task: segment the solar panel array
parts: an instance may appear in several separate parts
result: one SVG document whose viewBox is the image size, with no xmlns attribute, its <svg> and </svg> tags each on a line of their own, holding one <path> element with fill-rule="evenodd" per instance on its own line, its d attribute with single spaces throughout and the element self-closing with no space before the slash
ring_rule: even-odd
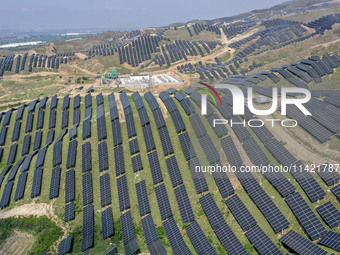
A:
<svg viewBox="0 0 340 255">
<path fill-rule="evenodd" d="M 100 189 L 101 203 L 101 207 L 104 207 L 111 204 L 111 195 L 110 182 L 109 173 L 106 173 L 100 176 Z"/>
<path fill-rule="evenodd" d="M 82 145 L 82 171 L 83 173 L 92 170 L 91 149 L 91 143 L 89 142 L 87 142 Z"/>
<path fill-rule="evenodd" d="M 332 227 L 332 229 L 339 226 L 340 224 L 340 212 L 331 201 L 327 201 L 327 202 L 316 208 L 316 210 L 324 220 L 331 229 Z"/>
<path fill-rule="evenodd" d="M 325 235 L 318 243 L 322 245 L 330 248 L 339 252 L 340 252 L 340 234 L 336 232 L 330 231 L 328 231 Z"/>
<path fill-rule="evenodd" d="M 198 254 L 207 254 L 216 255 L 218 254 L 214 248 L 210 243 L 208 239 L 205 235 L 202 229 L 197 222 L 198 221 L 195 221 L 191 223 L 185 228 L 190 240 Z"/>
<path fill-rule="evenodd" d="M 125 250 L 125 254 L 129 254 L 131 255 L 135 253 L 139 248 L 139 246 L 136 240 L 133 224 L 132 218 L 131 211 L 128 211 L 120 216 L 121 223 L 122 227 L 123 241 Z"/>
<path fill-rule="evenodd" d="M 149 214 L 141 220 L 142 225 L 146 243 L 151 254 L 158 254 L 163 255 L 167 254 L 167 252 L 163 244 L 159 238 L 153 219 L 151 214 Z"/>
<path fill-rule="evenodd" d="M 39 167 L 35 169 L 33 178 L 31 194 L 31 198 L 33 198 L 39 196 L 41 192 L 42 179 L 43 175 L 43 168 L 41 167 Z"/>
<path fill-rule="evenodd" d="M 249 230 L 246 234 L 247 237 L 254 246 L 258 253 L 262 255 L 266 254 L 279 255 L 283 253 L 279 250 L 279 249 L 268 236 L 259 226 L 255 226 L 255 227 Z"/>
<path fill-rule="evenodd" d="M 171 217 L 162 223 L 169 242 L 172 250 L 174 254 L 192 254 L 192 253 L 186 244 L 182 236 L 175 220 L 173 217 Z"/>
<path fill-rule="evenodd" d="M 277 233 L 288 227 L 290 224 L 289 222 L 276 205 L 271 199 L 268 195 L 259 184 L 250 172 L 236 172 L 237 177 L 248 194 L 253 201 L 260 210 L 267 220 L 273 229 L 275 233 Z"/>
<path fill-rule="evenodd" d="M 323 224 L 322 223 L 315 214 L 307 203 L 303 198 L 298 192 L 296 192 L 286 198 L 286 201 L 289 206 L 300 223 L 311 239 L 314 240 L 318 239 L 323 236 L 326 232 L 327 231 Z"/>
<path fill-rule="evenodd" d="M 155 185 L 160 183 L 163 181 L 163 177 L 159 161 L 157 151 L 154 151 L 150 153 L 149 152 L 148 157 L 149 163 L 152 176 L 154 186 Z"/>
<path fill-rule="evenodd" d="M 325 164 L 320 165 L 316 170 L 317 173 L 328 186 L 334 185 L 340 181 L 340 176 L 338 172 L 328 163 L 323 163 Z"/>
<path fill-rule="evenodd" d="M 57 198 L 59 195 L 60 178 L 61 174 L 61 169 L 59 165 L 52 170 L 51 183 L 50 188 L 49 199 Z"/>
<path fill-rule="evenodd" d="M 243 231 L 247 231 L 257 224 L 256 220 L 255 219 L 244 204 L 237 194 L 235 194 L 235 195 L 229 198 L 225 201 L 227 206 L 241 227 Z"/>
<path fill-rule="evenodd" d="M 72 235 L 70 236 L 69 236 L 61 241 L 59 248 L 59 250 L 58 254 L 61 255 L 67 254 L 69 251 L 70 253 L 72 241 L 73 239 Z"/>
<path fill-rule="evenodd" d="M 68 152 L 66 166 L 67 169 L 75 167 L 77 154 L 77 148 L 78 142 L 77 140 L 73 140 L 69 143 Z"/>
<path fill-rule="evenodd" d="M 210 192 L 200 198 L 200 202 L 205 213 L 213 230 L 228 254 L 249 254 L 245 249 L 239 240 L 233 232 L 225 220 L 222 214 L 212 196 Z"/>
<path fill-rule="evenodd" d="M 280 239 L 282 243 L 283 243 L 295 252 L 299 254 L 324 255 L 329 254 L 324 250 L 312 242 L 302 236 L 294 231 L 295 230 L 291 230 Z"/>
<path fill-rule="evenodd" d="M 146 184 L 145 180 L 144 180 L 137 183 L 136 184 L 136 191 L 137 195 L 139 212 L 141 217 L 146 215 L 150 213 L 151 212 L 149 200 L 147 191 Z"/>
<path fill-rule="evenodd" d="M 94 208 L 92 204 L 90 204 L 83 208 L 83 226 L 82 243 L 81 250 L 84 251 L 91 247 L 93 245 L 94 231 Z"/>
<path fill-rule="evenodd" d="M 108 161 L 108 156 L 107 145 L 106 141 L 104 141 L 98 144 L 98 152 L 99 170 L 101 172 L 107 170 L 108 170 L 109 166 Z"/>
<path fill-rule="evenodd" d="M 130 200 L 128 191 L 128 187 L 127 182 L 126 175 L 120 176 L 122 177 L 117 178 L 117 188 L 118 192 L 119 204 L 120 211 L 124 211 L 130 208 Z"/>
<path fill-rule="evenodd" d="M 90 171 L 89 171 L 82 175 L 82 188 L 83 186 L 82 192 L 83 202 L 83 206 L 85 206 L 93 202 L 93 188 L 92 179 L 92 175 Z"/>
<path fill-rule="evenodd" d="M 101 215 L 102 223 L 102 236 L 104 240 L 114 235 L 114 227 L 113 216 L 111 207 L 108 207 L 108 208 L 103 211 L 102 211 Z"/>
<path fill-rule="evenodd" d="M 188 196 L 187 191 L 184 185 L 182 185 L 174 189 L 177 202 L 182 220 L 183 223 L 187 223 L 191 222 L 195 220 L 195 218 L 191 204 Z"/>
</svg>

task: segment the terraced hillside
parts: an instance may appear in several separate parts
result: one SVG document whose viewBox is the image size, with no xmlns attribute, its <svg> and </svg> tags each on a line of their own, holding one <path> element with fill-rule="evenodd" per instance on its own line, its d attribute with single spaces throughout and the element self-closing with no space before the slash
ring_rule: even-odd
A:
<svg viewBox="0 0 340 255">
<path fill-rule="evenodd" d="M 132 254 L 137 251 L 155 254 L 209 253 L 216 254 L 267 254 L 267 248 L 278 254 L 294 251 L 303 254 L 302 247 L 309 247 L 321 254 L 334 251 L 330 247 L 337 249 L 329 240 L 331 235 L 338 235 L 339 216 L 338 184 L 340 177 L 336 172 L 321 171 L 312 174 L 295 172 L 279 174 L 261 173 L 247 173 L 240 171 L 242 165 L 293 165 L 335 163 L 339 160 L 338 151 L 329 148 L 329 141 L 322 144 L 313 137 L 318 135 L 307 129 L 312 135 L 301 129 L 292 131 L 265 126 L 257 128 L 224 125 L 213 128 L 211 120 L 221 117 L 238 121 L 256 117 L 249 115 L 231 116 L 231 96 L 220 90 L 223 106 L 210 103 L 206 117 L 200 114 L 200 93 L 189 88 L 183 91 L 170 90 L 157 95 L 150 92 L 113 94 L 92 93 L 85 96 L 73 95 L 46 97 L 2 113 L 0 140 L 1 148 L 1 213 L 15 215 L 16 208 L 21 208 L 22 214 L 45 214 L 29 207 L 44 208 L 49 216 L 64 232 L 52 246 L 42 247 L 34 252 L 57 251 L 61 240 L 65 239 L 59 249 L 67 252 L 70 248 L 74 255 L 89 250 L 94 254 L 103 253 L 114 245 L 119 253 Z M 339 108 L 326 98 L 316 95 L 309 107 L 321 104 L 338 122 Z M 203 173 L 196 170 L 198 166 L 227 165 L 235 166 L 236 173 Z M 315 118 L 319 126 L 336 133 L 326 120 Z M 333 142 L 339 144 L 339 138 L 331 134 Z M 311 145 L 318 144 L 314 151 Z M 297 141 L 290 143 L 297 136 Z M 326 214 L 330 210 L 335 213 Z"/>
</svg>

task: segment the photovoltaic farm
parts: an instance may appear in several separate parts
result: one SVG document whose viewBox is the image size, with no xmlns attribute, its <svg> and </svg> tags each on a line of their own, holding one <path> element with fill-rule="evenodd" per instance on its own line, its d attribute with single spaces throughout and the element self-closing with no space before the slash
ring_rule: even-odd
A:
<svg viewBox="0 0 340 255">
<path fill-rule="evenodd" d="M 268 127 L 254 128 L 224 125 L 213 127 L 210 117 L 220 115 L 240 121 L 254 116 L 232 116 L 232 105 L 226 91 L 219 92 L 224 104 L 220 106 L 209 102 L 208 115 L 200 115 L 201 95 L 195 90 L 189 88 L 183 91 L 170 90 L 157 94 L 150 93 L 90 93 L 85 96 L 55 96 L 37 99 L 27 104 L 2 113 L 1 146 L 1 195 L 0 206 L 4 210 L 25 204 L 30 201 L 37 203 L 54 203 L 56 214 L 64 225 L 79 231 L 73 232 L 60 244 L 60 251 L 71 251 L 78 253 L 90 250 L 95 252 L 113 242 L 119 253 L 132 254 L 142 251 L 148 251 L 152 254 L 182 253 L 215 254 L 280 254 L 289 251 L 304 254 L 303 247 L 310 246 L 309 254 L 324 254 L 338 248 L 337 238 L 328 238 L 333 232 L 336 237 L 340 217 L 337 187 L 340 177 L 338 173 L 326 170 L 331 166 L 325 162 L 315 174 L 293 172 L 289 173 L 248 173 L 240 171 L 241 167 L 249 161 L 254 165 L 303 165 L 301 159 L 295 156 L 275 136 Z M 222 172 L 205 173 L 197 171 L 197 167 L 212 165 L 217 166 L 228 163 L 238 169 L 233 174 Z M 316 104 L 325 104 L 338 112 L 339 107 L 314 98 Z M 330 129 L 325 122 L 320 122 L 320 126 Z"/>
<path fill-rule="evenodd" d="M 340 3 L 336 1 L 299 1 L 290 2 L 267 9 L 254 11 L 230 17 L 174 23 L 168 26 L 127 31 L 115 31 L 18 50 L 0 50 L 0 254 L 45 254 L 104 254 L 199 255 L 294 254 L 305 255 L 340 254 L 340 83 Z M 281 100 L 285 95 L 285 88 L 308 90 L 312 97 L 302 105 L 312 115 L 305 115 L 297 105 L 289 104 L 284 108 Z M 234 95 L 223 85 L 233 85 L 244 94 L 244 114 L 234 114 L 237 104 Z M 276 97 L 280 99 L 277 109 L 267 115 L 253 114 L 254 110 L 269 110 Z M 287 99 L 304 99 L 303 92 L 288 92 Z M 291 120 L 296 120 L 296 127 L 285 127 Z M 26 238 L 16 238 L 25 231 Z"/>
</svg>

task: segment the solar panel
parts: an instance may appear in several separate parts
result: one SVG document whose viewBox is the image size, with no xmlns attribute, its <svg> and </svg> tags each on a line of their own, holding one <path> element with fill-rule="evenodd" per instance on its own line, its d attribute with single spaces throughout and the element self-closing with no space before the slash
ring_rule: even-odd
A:
<svg viewBox="0 0 340 255">
<path fill-rule="evenodd" d="M 12 142 L 14 142 L 18 140 L 20 135 L 21 121 L 19 120 L 18 119 L 15 123 L 13 131 L 12 140 Z"/>
<path fill-rule="evenodd" d="M 145 125 L 142 129 L 144 137 L 145 144 L 146 146 L 147 152 L 149 152 L 155 149 L 156 148 L 153 135 L 152 132 L 151 125 Z"/>
<path fill-rule="evenodd" d="M 12 109 L 8 110 L 5 114 L 5 117 L 3 122 L 2 125 L 5 126 L 9 125 L 13 110 Z"/>
<path fill-rule="evenodd" d="M 243 162 L 237 149 L 234 142 L 233 141 L 231 136 L 229 136 L 222 139 L 221 140 L 221 144 L 225 154 L 227 157 L 229 164 L 233 166 L 239 166 L 243 164 Z"/>
<path fill-rule="evenodd" d="M 166 126 L 163 127 L 159 129 L 158 130 L 161 142 L 164 155 L 165 156 L 169 155 L 173 153 L 175 153 L 174 152 L 170 136 L 168 130 Z"/>
<path fill-rule="evenodd" d="M 82 171 L 83 173 L 92 170 L 91 149 L 91 144 L 92 143 L 88 142 L 82 145 Z"/>
<path fill-rule="evenodd" d="M 73 202 L 70 203 L 65 205 L 65 209 L 64 222 L 68 222 L 69 221 L 74 220 L 75 216 L 75 203 Z"/>
<path fill-rule="evenodd" d="M 31 112 L 30 113 L 29 112 L 26 120 L 26 124 L 25 133 L 32 132 L 33 126 L 34 114 L 35 113 Z"/>
<path fill-rule="evenodd" d="M 73 113 L 73 126 L 75 125 L 79 125 L 80 121 L 80 109 L 78 108 L 79 109 L 75 109 Z"/>
<path fill-rule="evenodd" d="M 139 246 L 136 240 L 133 223 L 132 218 L 131 211 L 128 211 L 120 216 L 121 223 L 122 227 L 123 241 L 125 250 L 125 254 L 131 255 L 136 253 L 135 252 L 139 250 Z"/>
<path fill-rule="evenodd" d="M 111 108 L 110 109 L 110 115 L 111 121 L 113 121 L 119 118 L 119 114 L 117 106 L 116 105 Z"/>
<path fill-rule="evenodd" d="M 339 201 L 340 199 L 340 185 L 336 185 L 338 186 L 333 186 L 335 187 L 331 188 L 332 193 L 336 196 Z"/>
<path fill-rule="evenodd" d="M 323 245 L 339 252 L 340 252 L 340 234 L 332 231 L 328 231 L 325 235 L 318 243 L 319 244 Z"/>
<path fill-rule="evenodd" d="M 97 119 L 97 127 L 98 141 L 100 141 L 107 138 L 107 133 L 106 129 L 105 116 L 103 116 Z"/>
<path fill-rule="evenodd" d="M 255 226 L 246 233 L 246 235 L 249 240 L 254 246 L 260 255 L 270 254 L 275 255 L 279 255 L 283 253 L 280 250 L 273 242 L 268 236 L 259 226 Z"/>
<path fill-rule="evenodd" d="M 328 186 L 334 185 L 336 183 L 340 181 L 340 176 L 338 172 L 328 163 L 323 163 L 325 164 L 320 165 L 316 170 L 317 173 Z"/>
<path fill-rule="evenodd" d="M 183 181 L 181 173 L 175 155 L 172 156 L 166 159 L 166 163 L 169 174 L 173 188 L 183 183 Z"/>
<path fill-rule="evenodd" d="M 289 166 L 295 162 L 296 162 L 296 158 L 277 140 L 278 139 L 273 138 L 269 140 L 267 140 L 264 144 L 265 146 L 274 157 L 284 166 Z"/>
<path fill-rule="evenodd" d="M 104 207 L 111 204 L 111 196 L 110 181 L 109 174 L 107 173 L 101 176 L 100 177 L 100 189 L 101 203 L 101 207 Z"/>
<path fill-rule="evenodd" d="M 218 152 L 209 135 L 207 134 L 206 134 L 198 139 L 205 153 L 210 164 L 212 164 L 218 162 L 220 159 L 219 153 Z"/>
<path fill-rule="evenodd" d="M 138 205 L 140 216 L 144 216 L 149 213 L 151 212 L 150 207 L 147 190 L 145 182 L 145 180 L 142 181 L 135 184 L 138 202 Z"/>
<path fill-rule="evenodd" d="M 181 146 L 185 157 L 187 161 L 191 159 L 196 157 L 196 153 L 192 144 L 189 136 L 187 132 L 185 132 L 183 133 L 178 135 L 178 137 L 180 141 Z"/>
<path fill-rule="evenodd" d="M 309 236 L 312 240 L 315 240 L 321 237 L 325 234 L 327 230 L 326 229 L 307 203 L 303 198 L 298 192 L 296 192 L 286 198 L 286 201 L 289 206 L 298 220 Z"/>
<path fill-rule="evenodd" d="M 208 185 L 205 178 L 204 173 L 199 171 L 196 171 L 196 167 L 201 165 L 198 159 L 199 158 L 195 158 L 188 161 L 188 164 L 194 184 L 197 194 L 199 194 L 208 190 Z"/>
<path fill-rule="evenodd" d="M 200 198 L 200 202 L 205 213 L 214 231 L 221 243 L 224 247 L 228 254 L 248 254 L 245 249 L 241 243 L 232 231 L 228 224 L 226 222 L 224 218 L 212 196 L 210 192 Z"/>
<path fill-rule="evenodd" d="M 72 169 L 66 172 L 65 183 L 65 203 L 71 202 L 71 201 L 75 200 L 75 171 L 76 170 Z"/>
<path fill-rule="evenodd" d="M 120 144 L 122 144 L 122 140 L 121 129 L 119 119 L 117 119 L 111 122 L 112 126 L 113 142 L 114 146 L 116 146 Z"/>
<path fill-rule="evenodd" d="M 334 228 L 340 225 L 340 212 L 331 201 L 327 201 L 327 202 L 316 208 L 317 211 L 327 224 L 330 228 Z"/>
<path fill-rule="evenodd" d="M 7 177 L 6 182 L 8 182 L 15 179 L 15 177 L 19 168 L 24 161 L 25 159 L 25 157 L 21 157 L 12 168 L 8 176 Z M 5 176 L 5 172 L 4 171 L 4 175 L 3 177 Z M 1 174 L 2 176 L 2 173 Z"/>
<path fill-rule="evenodd" d="M 35 133 L 35 137 L 33 149 L 35 151 L 39 149 L 40 149 L 41 145 L 42 137 L 42 131 L 40 130 Z"/>
<path fill-rule="evenodd" d="M 184 185 L 182 185 L 174 189 L 177 202 L 183 223 L 188 223 L 195 220 L 195 218 L 186 189 Z"/>
<path fill-rule="evenodd" d="M 18 182 L 15 194 L 14 200 L 16 201 L 23 198 L 24 196 L 24 195 L 26 184 L 28 172 L 27 171 L 23 171 L 19 176 Z"/>
<path fill-rule="evenodd" d="M 98 144 L 98 152 L 99 170 L 100 172 L 108 169 L 108 156 L 107 145 L 106 141 L 102 142 L 103 143 Z"/>
<path fill-rule="evenodd" d="M 141 155 L 139 154 L 131 158 L 133 168 L 133 172 L 135 172 L 139 171 L 143 169 L 143 163 L 142 165 Z"/>
<path fill-rule="evenodd" d="M 268 221 L 275 233 L 277 233 L 288 227 L 290 224 L 289 222 L 272 200 L 260 185 L 250 172 L 241 172 L 237 171 L 236 174 L 239 180 L 246 191 L 253 201 L 257 206 Z"/>
<path fill-rule="evenodd" d="M 51 98 L 51 102 L 50 109 L 55 109 L 57 107 L 58 99 L 57 95 L 55 95 Z"/>
<path fill-rule="evenodd" d="M 81 250 L 84 251 L 91 247 L 93 244 L 94 224 L 94 208 L 93 204 L 90 204 L 83 208 L 83 233 L 82 246 Z"/>
<path fill-rule="evenodd" d="M 270 161 L 262 149 L 259 145 L 255 140 L 255 139 L 251 137 L 243 142 L 243 147 L 251 160 L 254 164 L 254 165 L 262 167 L 267 165 L 271 162 Z"/>
<path fill-rule="evenodd" d="M 193 221 L 195 222 L 190 223 L 185 229 L 189 237 L 191 242 L 196 250 L 197 254 L 205 254 L 216 255 L 218 254 L 205 235 L 202 229 L 197 222 L 198 221 Z"/>
<path fill-rule="evenodd" d="M 153 111 L 153 115 L 156 123 L 157 129 L 159 129 L 164 126 L 166 125 L 163 115 L 163 114 L 160 108 L 158 108 Z"/>
<path fill-rule="evenodd" d="M 101 215 L 102 227 L 102 236 L 103 240 L 104 240 L 114 235 L 114 227 L 113 216 L 111 207 L 108 207 L 108 208 L 103 211 L 102 211 Z"/>
<path fill-rule="evenodd" d="M 56 109 L 52 109 L 50 112 L 49 121 L 49 129 L 55 128 L 56 126 Z"/>
<path fill-rule="evenodd" d="M 157 151 L 154 151 L 150 153 L 149 152 L 148 157 L 151 172 L 152 176 L 154 186 L 155 185 L 163 181 L 163 177 L 159 161 Z"/>
<path fill-rule="evenodd" d="M 124 154 L 123 146 L 122 145 L 118 145 L 118 146 L 114 148 L 114 154 L 115 166 L 116 176 L 118 176 L 125 173 L 125 169 Z"/>
<path fill-rule="evenodd" d="M 173 217 L 171 217 L 162 223 L 166 234 L 170 244 L 172 250 L 174 254 L 188 254 L 186 255 L 192 254 L 192 253 L 185 242 L 183 238 L 175 220 Z"/>
<path fill-rule="evenodd" d="M 62 116 L 62 121 L 61 128 L 63 129 L 68 127 L 69 123 L 69 112 L 70 111 L 67 110 L 63 111 Z"/>
<path fill-rule="evenodd" d="M 157 110 L 155 109 L 159 108 L 159 105 L 157 101 L 152 93 L 153 92 L 148 91 L 150 92 L 145 93 L 144 96 L 150 107 L 152 111 Z"/>
<path fill-rule="evenodd" d="M 60 165 L 52 170 L 51 181 L 50 188 L 49 199 L 57 198 L 59 195 L 60 178 L 61 174 L 61 170 Z"/>
<path fill-rule="evenodd" d="M 82 135 L 83 139 L 84 140 L 91 137 L 91 122 L 90 118 L 88 118 L 84 120 L 83 123 L 83 131 Z"/>
<path fill-rule="evenodd" d="M 99 93 L 96 97 L 96 100 L 97 106 L 102 105 L 104 101 L 103 100 L 103 96 L 101 92 L 100 95 Z"/>
<path fill-rule="evenodd" d="M 45 146 L 48 146 L 52 144 L 54 139 L 55 131 L 56 130 L 53 129 L 49 130 L 47 135 L 46 142 Z"/>
<path fill-rule="evenodd" d="M 89 107 L 85 109 L 84 119 L 88 119 L 86 118 L 91 119 L 92 117 L 92 107 Z"/>
<path fill-rule="evenodd" d="M 82 175 L 82 182 L 83 190 L 82 188 L 83 200 L 83 206 L 85 206 L 93 202 L 93 194 L 92 177 L 92 173 L 89 171 Z"/>
<path fill-rule="evenodd" d="M 237 194 L 235 194 L 235 195 L 229 198 L 225 201 L 227 206 L 241 227 L 243 231 L 247 231 L 257 224 L 256 220 L 255 219 L 244 204 Z"/>
<path fill-rule="evenodd" d="M 10 201 L 10 197 L 11 195 L 14 182 L 15 181 L 9 181 L 8 184 L 7 182 L 3 191 L 2 197 L 0 203 L 0 208 L 2 209 L 8 206 Z"/>
<path fill-rule="evenodd" d="M 32 135 L 28 134 L 24 137 L 24 141 L 23 143 L 21 155 L 23 156 L 28 154 L 29 152 L 30 147 L 31 143 L 31 136 Z"/>
<path fill-rule="evenodd" d="M 76 140 L 72 140 L 69 144 L 68 151 L 66 167 L 68 169 L 74 167 L 75 167 L 76 161 L 77 151 L 77 147 L 78 141 Z"/>
<path fill-rule="evenodd" d="M 74 99 L 73 108 L 76 109 L 80 108 L 80 105 L 81 99 L 79 94 L 75 96 Z"/>
<path fill-rule="evenodd" d="M 69 108 L 70 100 L 70 99 L 69 95 L 66 95 L 63 99 L 63 104 L 62 109 L 65 110 Z"/>
<path fill-rule="evenodd" d="M 40 196 L 41 190 L 42 179 L 43 173 L 43 168 L 41 167 L 37 167 L 39 168 L 35 169 L 33 178 L 31 194 L 31 198 L 33 198 L 39 196 Z"/>
<path fill-rule="evenodd" d="M 24 111 L 26 106 L 27 105 L 21 105 L 17 110 L 17 114 L 15 120 L 22 120 Z"/>
<path fill-rule="evenodd" d="M 170 113 L 170 114 L 172 118 L 173 122 L 175 126 L 176 132 L 178 133 L 182 132 L 186 130 L 186 127 L 182 117 L 179 111 L 179 109 L 178 111 L 177 109 Z"/>
<path fill-rule="evenodd" d="M 149 117 L 145 107 L 143 107 L 139 109 L 138 112 L 141 124 L 141 126 L 145 126 L 146 124 L 150 123 Z"/>
<path fill-rule="evenodd" d="M 117 188 L 118 192 L 119 204 L 120 211 L 122 211 L 126 210 L 130 208 L 130 201 L 129 197 L 128 188 L 127 182 L 126 175 L 124 175 L 118 178 L 117 179 Z"/>
<path fill-rule="evenodd" d="M 161 219 L 164 220 L 172 216 L 173 215 L 169 199 L 166 189 L 165 184 L 163 183 L 158 186 L 155 187 L 155 191 L 157 199 L 158 205 L 160 211 Z"/>
<path fill-rule="evenodd" d="M 61 241 L 61 243 L 59 247 L 59 253 L 57 254 L 62 255 L 67 254 L 69 251 L 70 253 L 72 241 L 73 239 L 71 234 L 70 236 L 69 236 L 65 239 Z"/>
<path fill-rule="evenodd" d="M 45 113 L 44 109 L 39 109 L 38 114 L 37 120 L 36 129 L 41 129 L 43 128 L 44 120 L 44 114 L 45 116 L 44 112 Z"/>
<path fill-rule="evenodd" d="M 14 163 L 16 157 L 18 145 L 19 144 L 15 143 L 11 145 L 9 154 L 8 156 L 7 165 L 12 165 L 10 164 Z"/>
<path fill-rule="evenodd" d="M 3 126 L 1 129 L 0 138 L 0 146 L 1 146 L 5 145 L 7 133 L 8 128 L 7 126 Z"/>
<path fill-rule="evenodd" d="M 120 94 L 120 98 L 123 108 L 124 109 L 125 109 L 130 106 L 130 102 L 126 93 L 127 92 L 124 92 Z"/>
<path fill-rule="evenodd" d="M 85 108 L 92 107 L 92 98 L 91 93 L 90 93 L 86 95 L 85 98 Z"/>
<path fill-rule="evenodd" d="M 130 155 L 133 155 L 139 152 L 139 148 L 138 139 L 136 138 L 134 139 L 129 141 Z"/>
<path fill-rule="evenodd" d="M 43 166 L 44 164 L 47 148 L 46 146 L 44 147 L 43 148 L 39 150 L 37 157 L 36 163 L 35 164 L 35 168 L 37 168 Z"/>
<path fill-rule="evenodd" d="M 325 192 L 320 185 L 314 178 L 308 169 L 306 169 L 304 165 L 299 161 L 297 161 L 290 170 L 290 172 L 300 185 L 307 195 L 309 199 L 313 202 L 317 201 L 323 198 L 326 194 Z"/>
<path fill-rule="evenodd" d="M 295 230 L 291 230 L 286 234 L 280 238 L 281 242 L 283 243 L 295 252 L 299 254 L 322 255 L 324 255 L 328 254 L 327 252 L 312 242 L 302 236 L 294 231 Z"/>
<path fill-rule="evenodd" d="M 295 192 L 296 189 L 294 185 L 280 172 L 266 171 L 262 171 L 262 173 L 266 178 L 280 194 L 282 197 L 286 197 L 290 194 L 294 192 Z"/>
</svg>

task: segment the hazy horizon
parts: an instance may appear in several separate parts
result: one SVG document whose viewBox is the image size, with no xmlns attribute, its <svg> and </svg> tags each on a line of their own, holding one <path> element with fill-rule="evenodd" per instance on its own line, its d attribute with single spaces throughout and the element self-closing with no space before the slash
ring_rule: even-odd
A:
<svg viewBox="0 0 340 255">
<path fill-rule="evenodd" d="M 41 0 L 30 1 L 18 0 L 13 2 L 7 1 L 2 4 L 2 13 L 0 16 L 0 30 L 49 30 L 72 29 L 100 29 L 127 30 L 140 28 L 165 26 L 177 22 L 186 22 L 195 19 L 212 19 L 231 16 L 257 9 L 269 8 L 280 3 L 285 2 L 284 0 L 241 0 L 229 3 L 227 1 L 219 0 L 205 1 L 201 0 L 191 1 L 181 1 L 177 0 L 169 1 L 150 0 L 146 2 L 134 0 L 126 1 L 118 1 L 100 0 L 95 2 L 87 0 L 61 0 L 55 3 Z"/>
</svg>

